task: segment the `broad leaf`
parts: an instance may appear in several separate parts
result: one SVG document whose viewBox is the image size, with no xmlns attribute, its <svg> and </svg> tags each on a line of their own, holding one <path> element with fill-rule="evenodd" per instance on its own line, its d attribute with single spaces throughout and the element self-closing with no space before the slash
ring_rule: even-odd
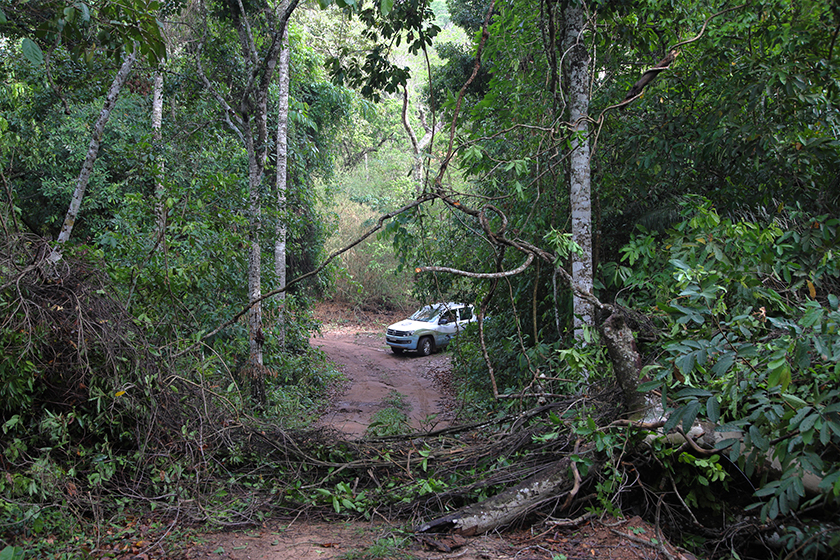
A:
<svg viewBox="0 0 840 560">
<path fill-rule="evenodd" d="M 679 390 L 674 396 L 674 398 L 693 397 L 710 397 L 713 395 L 710 391 L 703 389 L 689 387 Z"/>
<path fill-rule="evenodd" d="M 720 406 L 715 396 L 711 396 L 707 401 L 706 406 L 706 411 L 708 419 L 713 423 L 717 423 L 720 417 Z"/>
<path fill-rule="evenodd" d="M 38 65 L 42 65 L 44 61 L 43 53 L 39 46 L 35 42 L 28 38 L 24 38 L 21 46 L 24 57 L 33 64 Z"/>
</svg>

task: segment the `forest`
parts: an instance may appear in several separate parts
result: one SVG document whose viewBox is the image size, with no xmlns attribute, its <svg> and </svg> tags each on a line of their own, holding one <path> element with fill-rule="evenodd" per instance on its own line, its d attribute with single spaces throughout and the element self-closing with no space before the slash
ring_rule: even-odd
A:
<svg viewBox="0 0 840 560">
<path fill-rule="evenodd" d="M 837 558 L 840 540 L 840 5 L 829 0 L 320 0 L 0 0 L 0 559 L 101 557 L 106 543 L 129 538 L 136 519 L 165 519 L 156 545 L 165 546 L 184 525 L 209 530 L 257 526 L 269 519 L 305 515 L 332 520 L 387 518 L 416 532 L 479 534 L 551 519 L 638 515 L 659 527 L 665 539 L 699 559 Z M 427 434 L 394 429 L 352 442 L 316 425 L 343 375 L 308 340 L 320 327 L 315 308 L 326 300 L 353 313 L 409 309 L 420 303 L 458 301 L 475 305 L 479 319 L 450 345 L 454 391 L 465 413 L 459 423 Z"/>
</svg>

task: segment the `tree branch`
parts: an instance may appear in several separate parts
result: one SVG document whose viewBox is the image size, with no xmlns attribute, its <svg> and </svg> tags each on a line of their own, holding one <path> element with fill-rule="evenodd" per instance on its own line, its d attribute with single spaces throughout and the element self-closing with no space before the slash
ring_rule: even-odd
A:
<svg viewBox="0 0 840 560">
<path fill-rule="evenodd" d="M 534 253 L 528 253 L 526 260 L 522 265 L 512 270 L 493 273 L 479 273 L 460 270 L 448 267 L 429 266 L 425 267 L 417 267 L 414 271 L 418 273 L 425 272 L 445 272 L 476 279 L 497 279 L 512 276 L 519 274 L 528 268 L 533 261 L 534 257 Z"/>
<path fill-rule="evenodd" d="M 374 227 L 344 247 L 337 250 L 330 254 L 319 267 L 290 281 L 284 286 L 265 293 L 251 301 L 232 317 L 218 326 L 210 332 L 204 335 L 197 341 L 174 355 L 173 359 L 179 357 L 193 350 L 199 346 L 206 340 L 238 321 L 243 316 L 255 305 L 280 293 L 286 292 L 291 287 L 309 278 L 318 274 L 336 258 L 354 247 L 381 229 L 385 221 L 435 198 L 433 194 L 425 194 L 399 209 L 381 216 Z"/>
</svg>

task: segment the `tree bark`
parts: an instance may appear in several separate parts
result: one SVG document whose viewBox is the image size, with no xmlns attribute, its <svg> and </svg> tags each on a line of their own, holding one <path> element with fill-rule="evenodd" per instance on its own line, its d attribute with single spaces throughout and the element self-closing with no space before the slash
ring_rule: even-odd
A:
<svg viewBox="0 0 840 560">
<path fill-rule="evenodd" d="M 278 216 L 277 220 L 274 257 L 278 288 L 285 288 L 286 282 L 286 244 L 287 232 L 286 217 L 288 166 L 288 123 L 290 80 L 290 70 L 289 66 L 290 52 L 288 35 L 286 31 L 283 36 L 283 46 L 280 52 L 277 69 L 279 86 L 278 107 L 278 125 L 276 143 L 276 166 L 277 210 Z M 285 347 L 285 291 L 281 291 L 276 296 L 279 304 L 278 309 L 278 343 L 281 349 Z M 282 2 L 281 11 L 286 7 L 287 2 Z"/>
<path fill-rule="evenodd" d="M 527 479 L 518 485 L 482 502 L 474 504 L 453 513 L 420 525 L 416 528 L 416 532 L 440 532 L 449 531 L 465 535 L 481 534 L 513 524 L 532 511 L 552 500 L 556 500 L 575 491 L 580 483 L 571 467 L 572 463 L 569 458 L 563 458 L 547 469 Z M 589 470 L 589 476 L 601 469 L 599 464 L 593 464 Z"/>
<path fill-rule="evenodd" d="M 57 239 L 58 243 L 63 244 L 69 239 L 80 209 L 82 200 L 95 162 L 98 156 L 99 150 L 105 127 L 116 104 L 120 92 L 137 58 L 137 48 L 125 58 L 120 69 L 117 73 L 108 92 L 105 102 L 98 118 L 94 125 L 93 132 L 87 155 L 78 178 L 64 222 Z"/>
<path fill-rule="evenodd" d="M 418 195 L 422 193 L 423 151 L 429 146 L 435 134 L 441 130 L 443 125 L 436 123 L 431 126 L 427 124 L 422 112 L 420 113 L 421 123 L 424 129 L 425 133 L 422 139 L 418 140 L 416 135 L 408 120 L 408 110 L 409 100 L 407 87 L 403 86 L 403 93 L 402 124 L 408 135 L 412 146 L 413 165 L 412 166 L 412 179 L 415 184 L 416 191 Z"/>
<path fill-rule="evenodd" d="M 242 51 L 244 87 L 238 100 L 227 100 L 208 78 L 202 66 L 199 51 L 197 59 L 198 72 L 203 82 L 222 108 L 227 123 L 238 136 L 246 148 L 249 164 L 248 181 L 249 203 L 248 212 L 249 222 L 248 293 L 249 357 L 247 370 L 252 382 L 252 399 L 258 407 L 266 403 L 265 384 L 265 369 L 263 365 L 263 349 L 264 337 L 262 327 L 261 257 L 262 213 L 261 189 L 264 178 L 268 151 L 267 144 L 268 90 L 274 75 L 290 16 L 300 0 L 288 0 L 281 5 L 279 18 L 268 17 L 273 27 L 261 45 L 268 45 L 263 53 L 258 52 L 252 29 L 242 3 L 237 3 L 241 13 L 235 18 Z"/>
<path fill-rule="evenodd" d="M 572 254 L 572 276 L 575 286 L 586 292 L 593 293 L 593 281 L 591 205 L 589 128 L 588 123 L 589 95 L 589 67 L 590 59 L 584 36 L 586 18 L 583 2 L 568 2 L 564 11 L 564 51 L 568 53 L 567 58 L 566 81 L 571 142 L 569 177 L 572 235 L 573 241 L 582 249 L 582 254 Z M 575 293 L 573 299 L 575 338 L 581 341 L 583 334 L 583 325 L 594 325 L 594 309 L 592 304 Z"/>
<path fill-rule="evenodd" d="M 166 225 L 166 211 L 163 203 L 164 189 L 162 179 L 165 169 L 165 164 L 162 154 L 161 144 L 162 140 L 162 131 L 163 86 L 164 82 L 162 69 L 158 68 L 154 77 L 152 116 L 152 125 L 154 145 L 153 149 L 155 168 L 155 214 L 157 226 L 157 247 L 159 251 L 163 251 L 165 242 L 164 233 Z"/>
<path fill-rule="evenodd" d="M 248 296 L 250 302 L 256 302 L 250 307 L 248 315 L 249 335 L 249 369 L 252 380 L 252 398 L 258 406 L 262 406 L 266 403 L 265 386 L 265 377 L 263 369 L 263 349 L 264 337 L 262 331 L 261 292 L 261 246 L 260 242 L 262 231 L 260 186 L 262 181 L 263 173 L 256 156 L 253 144 L 249 142 L 249 247 L 248 270 Z"/>
<path fill-rule="evenodd" d="M 613 309 L 611 314 L 600 328 L 602 336 L 612 362 L 615 376 L 623 394 L 625 402 L 624 411 L 630 413 L 644 413 L 647 406 L 644 394 L 637 391 L 641 369 L 641 357 L 637 350 L 634 336 L 620 311 Z"/>
</svg>

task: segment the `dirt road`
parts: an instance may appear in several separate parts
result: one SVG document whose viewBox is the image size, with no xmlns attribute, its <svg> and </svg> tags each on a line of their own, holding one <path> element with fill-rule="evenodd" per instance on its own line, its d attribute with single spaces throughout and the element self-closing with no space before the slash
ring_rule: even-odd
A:
<svg viewBox="0 0 840 560">
<path fill-rule="evenodd" d="M 657 534 L 652 527 L 637 518 L 619 521 L 608 518 L 605 523 L 587 523 L 580 527 L 551 529 L 540 526 L 537 538 L 528 528 L 504 535 L 494 534 L 453 541 L 443 534 L 432 539 L 415 538 L 402 531 L 395 531 L 404 521 L 374 518 L 369 522 L 322 522 L 296 518 L 289 520 L 272 520 L 250 530 L 207 535 L 201 544 L 189 549 L 186 558 L 221 560 L 318 560 L 349 558 L 394 558 L 480 560 L 492 559 L 507 560 L 521 559 L 548 560 L 559 557 L 574 558 L 608 558 L 612 560 L 633 560 L 657 555 L 657 545 L 645 543 L 638 535 L 646 538 Z M 450 372 L 449 355 L 445 353 L 425 357 L 412 355 L 395 356 L 384 344 L 383 334 L 389 318 L 383 318 L 384 325 L 347 326 L 325 325 L 324 335 L 311 338 L 310 343 L 322 349 L 350 380 L 347 390 L 337 398 L 333 407 L 320 421 L 345 431 L 351 439 L 362 435 L 374 416 L 392 405 L 396 393 L 406 405 L 409 427 L 419 430 L 439 427 L 450 419 L 451 400 L 438 389 Z M 436 541 L 452 546 L 452 553 L 444 553 L 432 543 Z"/>
<path fill-rule="evenodd" d="M 349 381 L 348 389 L 337 398 L 332 408 L 321 420 L 322 424 L 332 426 L 346 433 L 351 438 L 361 437 L 374 419 L 391 418 L 385 414 L 390 407 L 408 416 L 408 426 L 412 431 L 430 430 L 442 426 L 448 421 L 451 408 L 451 398 L 441 393 L 439 380 L 446 375 L 450 367 L 448 354 L 442 353 L 425 356 L 412 354 L 394 355 L 384 342 L 384 329 L 380 332 L 345 330 L 332 331 L 310 339 L 310 344 L 321 349 L 345 374 Z"/>
</svg>

